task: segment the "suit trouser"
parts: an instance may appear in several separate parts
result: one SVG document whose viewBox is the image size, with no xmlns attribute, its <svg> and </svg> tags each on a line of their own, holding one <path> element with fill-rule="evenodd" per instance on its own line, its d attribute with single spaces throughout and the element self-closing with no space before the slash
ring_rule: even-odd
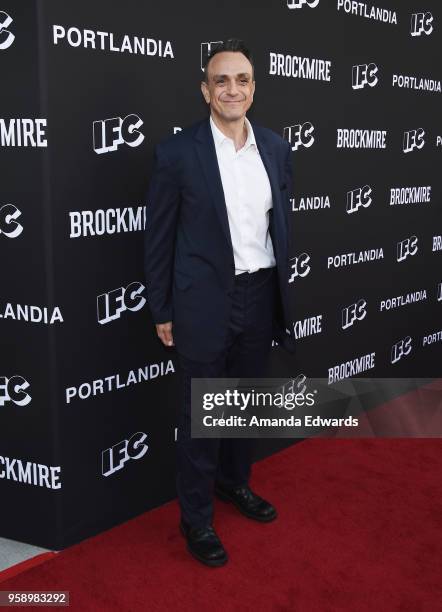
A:
<svg viewBox="0 0 442 612">
<path fill-rule="evenodd" d="M 277 286 L 276 267 L 260 269 L 256 272 L 236 275 L 231 314 L 224 348 L 214 360 L 208 363 L 191 360 L 178 352 L 181 369 L 181 395 L 183 402 L 179 410 L 176 449 L 176 485 L 182 520 L 193 526 L 205 526 L 211 524 L 213 517 L 213 493 L 215 481 L 226 487 L 248 484 L 251 472 L 253 439 L 243 438 L 191 438 L 190 432 L 191 388 L 191 378 L 242 377 L 258 378 L 265 376 L 272 340 L 272 326 Z M 199 332 L 204 335 L 204 328 Z"/>
</svg>

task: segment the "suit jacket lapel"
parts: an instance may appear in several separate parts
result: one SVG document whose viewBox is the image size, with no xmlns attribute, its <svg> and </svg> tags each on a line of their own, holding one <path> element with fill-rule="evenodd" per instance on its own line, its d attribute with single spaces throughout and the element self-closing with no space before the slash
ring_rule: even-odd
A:
<svg viewBox="0 0 442 612">
<path fill-rule="evenodd" d="M 270 212 L 269 226 L 269 230 L 272 240 L 275 256 L 278 262 L 282 246 L 287 247 L 287 231 L 281 196 L 281 191 L 273 154 L 268 145 L 259 127 L 252 123 L 253 128 L 257 145 L 261 158 L 266 169 L 269 180 L 271 186 L 273 207 Z"/>
<path fill-rule="evenodd" d="M 225 199 L 217 158 L 215 146 L 210 126 L 209 118 L 200 122 L 194 137 L 198 158 L 224 232 L 233 253 L 233 248 L 232 244 Z M 285 221 L 281 205 L 281 193 L 273 155 L 259 127 L 251 122 L 255 136 L 257 146 L 268 175 L 271 187 L 273 208 L 270 214 L 269 227 L 276 257 L 278 258 L 279 251 L 278 242 L 280 246 L 286 242 L 285 229 Z"/>
<path fill-rule="evenodd" d="M 197 154 L 210 192 L 224 232 L 232 250 L 232 258 L 233 256 L 233 250 L 227 212 L 227 208 L 217 158 L 215 146 L 210 126 L 209 118 L 201 122 L 197 129 L 195 136 Z"/>
</svg>

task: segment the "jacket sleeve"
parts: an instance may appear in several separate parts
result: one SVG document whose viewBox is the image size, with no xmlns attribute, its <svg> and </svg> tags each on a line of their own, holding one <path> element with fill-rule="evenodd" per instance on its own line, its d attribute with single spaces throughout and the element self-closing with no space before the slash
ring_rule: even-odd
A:
<svg viewBox="0 0 442 612">
<path fill-rule="evenodd" d="M 289 198 L 293 196 L 293 177 L 292 154 L 291 145 L 286 141 L 286 150 L 284 164 L 285 181 L 287 190 L 287 202 L 284 210 L 287 227 L 288 241 L 287 249 L 289 253 L 290 237 L 290 200 Z M 278 324 L 278 318 L 274 322 L 274 338 L 287 352 L 294 354 L 296 350 L 296 346 L 295 339 L 292 333 L 280 324 Z M 281 310 L 280 312 L 279 322 L 284 320 L 283 312 Z M 288 277 L 285 281 L 288 282 Z"/>
<path fill-rule="evenodd" d="M 144 236 L 144 266 L 147 289 L 148 302 L 154 323 L 164 323 L 172 320 L 172 286 L 175 244 L 180 200 L 180 190 L 174 179 L 171 167 L 160 145 L 156 145 L 154 152 L 154 163 L 153 170 L 147 193 L 146 216 L 146 224 Z"/>
</svg>

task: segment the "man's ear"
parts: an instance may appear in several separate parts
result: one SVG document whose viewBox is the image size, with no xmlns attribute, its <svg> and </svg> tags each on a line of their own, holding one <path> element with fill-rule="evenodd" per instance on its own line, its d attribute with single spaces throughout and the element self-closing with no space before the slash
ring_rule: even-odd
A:
<svg viewBox="0 0 442 612">
<path fill-rule="evenodd" d="M 201 90 L 205 100 L 208 105 L 210 101 L 210 94 L 208 90 L 207 84 L 205 81 L 201 81 Z"/>
</svg>

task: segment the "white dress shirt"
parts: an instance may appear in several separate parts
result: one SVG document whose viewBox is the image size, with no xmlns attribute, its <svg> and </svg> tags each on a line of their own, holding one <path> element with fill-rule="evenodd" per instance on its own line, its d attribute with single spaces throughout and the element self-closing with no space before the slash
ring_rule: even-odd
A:
<svg viewBox="0 0 442 612">
<path fill-rule="evenodd" d="M 259 153 L 252 127 L 246 116 L 245 121 L 247 129 L 247 138 L 243 147 L 236 152 L 234 141 L 223 134 L 210 116 L 210 123 L 213 136 L 226 204 L 233 248 L 235 267 L 235 275 L 245 272 L 254 272 L 258 269 L 272 267 L 276 265 L 271 237 L 268 230 L 269 220 L 269 211 L 273 206 L 271 188 L 267 173 Z"/>
</svg>

